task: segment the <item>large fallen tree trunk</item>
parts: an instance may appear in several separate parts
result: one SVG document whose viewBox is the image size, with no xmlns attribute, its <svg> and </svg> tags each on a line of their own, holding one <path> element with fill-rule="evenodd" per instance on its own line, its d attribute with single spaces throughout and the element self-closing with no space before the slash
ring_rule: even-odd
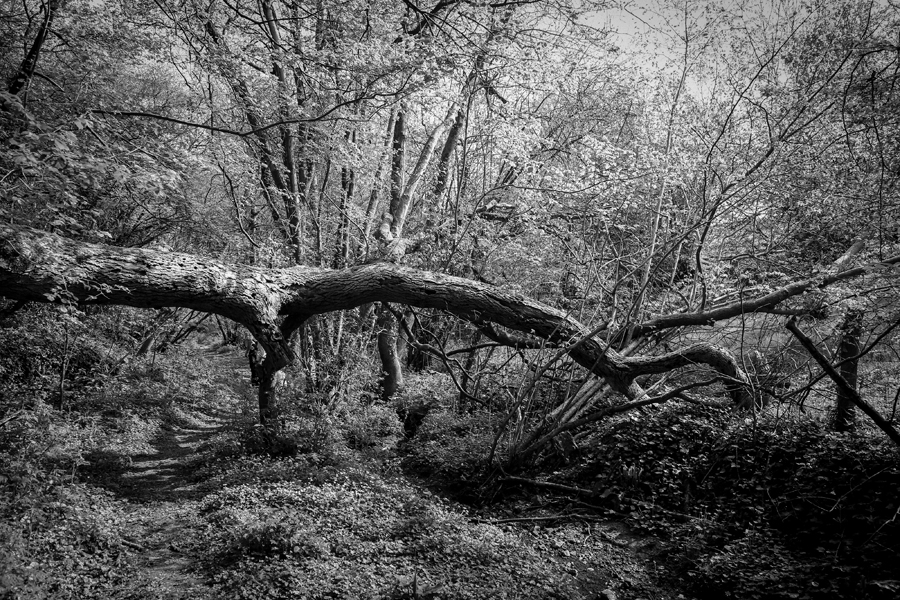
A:
<svg viewBox="0 0 900 600">
<path fill-rule="evenodd" d="M 309 316 L 381 301 L 440 309 L 474 322 L 493 322 L 511 329 L 539 336 L 562 346 L 571 345 L 568 353 L 580 365 L 606 380 L 613 389 L 633 398 L 643 393 L 634 378 L 696 364 L 706 364 L 736 383 L 746 382 L 746 376 L 730 352 L 708 344 L 700 344 L 654 357 L 624 357 L 597 338 L 582 339 L 589 330 L 565 313 L 522 296 L 470 280 L 383 263 L 370 264 L 339 270 L 304 267 L 273 269 L 223 263 L 193 255 L 152 250 L 122 248 L 80 242 L 30 228 L 0 225 L 0 296 L 15 300 L 114 304 L 148 308 L 181 307 L 222 315 L 246 326 L 267 353 L 260 372 L 260 416 L 263 421 L 273 418 L 275 410 L 275 375 L 294 358 L 287 339 Z M 734 387 L 734 397 L 740 404 L 749 402 L 741 385 Z"/>
</svg>

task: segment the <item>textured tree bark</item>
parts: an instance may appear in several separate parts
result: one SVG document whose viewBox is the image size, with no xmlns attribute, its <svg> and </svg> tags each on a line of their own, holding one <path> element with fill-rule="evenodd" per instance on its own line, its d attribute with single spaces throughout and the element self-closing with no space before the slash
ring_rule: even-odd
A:
<svg viewBox="0 0 900 600">
<path fill-rule="evenodd" d="M 455 119 L 449 131 L 444 143 L 437 165 L 437 176 L 433 194 L 436 200 L 440 200 L 449 183 L 450 165 L 450 161 L 459 139 L 465 120 L 466 111 L 460 107 L 457 111 Z"/>
<path fill-rule="evenodd" d="M 403 192 L 396 204 L 392 201 L 391 211 L 392 219 L 390 228 L 393 238 L 397 239 L 403 236 L 405 224 L 418 188 L 432 159 L 435 148 L 445 129 L 449 126 L 449 122 L 455 112 L 454 106 L 445 118 L 431 133 L 420 153 L 418 159 L 403 188 Z"/>
<path fill-rule="evenodd" d="M 862 326 L 862 312 L 852 310 L 847 313 L 841 326 L 841 335 L 837 359 L 841 363 L 839 373 L 851 390 L 856 392 L 858 379 L 858 360 L 850 360 L 859 354 L 860 350 L 859 340 Z M 849 392 L 840 385 L 836 385 L 836 399 L 835 412 L 832 424 L 835 431 L 842 432 L 851 431 L 855 425 L 855 406 Z"/>
<path fill-rule="evenodd" d="M 394 317 L 398 325 L 396 340 L 396 354 L 402 366 L 405 363 L 407 367 L 410 366 L 408 357 L 411 343 L 415 343 L 417 340 L 409 335 L 412 331 L 415 320 L 414 315 L 411 310 L 407 308 L 402 314 L 402 324 L 395 313 Z"/>
<path fill-rule="evenodd" d="M 436 127 L 427 140 L 407 181 L 404 182 L 406 144 L 405 121 L 405 114 L 402 108 L 398 111 L 395 124 L 392 162 L 390 211 L 384 213 L 382 223 L 379 228 L 379 236 L 386 245 L 386 255 L 392 262 L 399 263 L 403 260 L 409 242 L 403 238 L 403 229 L 412 204 L 412 200 L 432 158 L 435 148 L 455 109 L 453 106 L 444 121 Z M 396 320 L 390 313 L 389 307 L 385 306 L 381 310 L 378 339 L 379 354 L 382 361 L 382 376 L 381 380 L 382 398 L 391 398 L 402 385 L 403 381 L 402 365 L 399 358 L 403 353 L 401 347 L 404 343 L 403 338 L 399 333 Z"/>
<path fill-rule="evenodd" d="M 340 219 L 336 234 L 338 245 L 332 264 L 333 268 L 343 268 L 348 265 L 350 253 L 350 207 L 354 192 L 356 175 L 352 167 L 343 164 L 341 168 L 341 188 L 342 192 L 339 211 Z M 356 140 L 356 133 L 347 131 L 346 140 L 354 144 Z"/>
<path fill-rule="evenodd" d="M 378 315 L 376 323 L 379 332 L 377 340 L 377 345 L 382 368 L 382 373 L 380 379 L 380 384 L 382 395 L 382 400 L 386 402 L 395 396 L 403 384 L 403 372 L 398 351 L 398 323 L 387 305 L 378 308 Z"/>
<path fill-rule="evenodd" d="M 290 334 L 310 316 L 337 310 L 347 310 L 370 302 L 392 302 L 427 308 L 437 308 L 474 322 L 490 321 L 514 330 L 541 337 L 564 347 L 581 338 L 589 330 L 564 312 L 493 286 L 457 277 L 407 268 L 389 263 L 374 263 L 338 270 L 302 266 L 280 269 L 225 264 L 198 256 L 144 249 L 122 248 L 80 242 L 33 229 L 2 224 L 0 228 L 0 295 L 14 300 L 116 304 L 147 308 L 182 307 L 222 315 L 246 326 L 266 352 L 262 373 L 263 384 L 294 358 L 287 340 Z M 613 389 L 631 397 L 641 392 L 635 381 L 636 376 L 664 372 L 687 365 L 706 364 L 739 384 L 748 380 L 730 352 L 708 344 L 699 344 L 677 351 L 653 357 L 624 357 L 594 336 L 571 346 L 568 352 L 575 361 L 596 375 L 605 378 Z M 261 417 L 274 413 L 274 385 L 260 385 Z M 735 386 L 734 397 L 741 405 L 749 402 L 741 386 Z"/>
<path fill-rule="evenodd" d="M 396 110 L 392 112 L 387 124 L 387 134 L 385 138 L 384 145 L 385 149 L 377 168 L 373 181 L 366 210 L 363 235 L 362 237 L 366 246 L 364 257 L 367 261 L 369 257 L 369 250 L 368 243 L 378 208 L 380 195 L 383 184 L 383 176 L 392 144 L 393 138 L 394 125 L 397 114 Z"/>
<path fill-rule="evenodd" d="M 382 222 L 379 228 L 379 236 L 385 241 L 390 241 L 392 237 L 391 225 L 395 217 L 400 211 L 400 205 L 403 190 L 405 170 L 406 136 L 405 121 L 406 117 L 405 110 L 402 106 L 398 111 L 394 123 L 394 129 L 392 147 L 390 181 L 390 198 L 389 209 L 384 213 Z"/>
<path fill-rule="evenodd" d="M 394 239 L 393 225 L 402 209 L 402 203 L 405 172 L 406 142 L 406 120 L 405 109 L 402 105 L 395 115 L 391 160 L 389 211 L 384 212 L 377 236 L 386 245 Z M 379 306 L 376 319 L 377 343 L 381 365 L 381 374 L 379 381 L 382 399 L 387 400 L 394 396 L 401 386 L 403 377 L 402 366 L 397 355 L 396 345 L 398 332 L 397 323 L 387 306 Z M 402 259 L 402 253 L 398 260 Z"/>
</svg>

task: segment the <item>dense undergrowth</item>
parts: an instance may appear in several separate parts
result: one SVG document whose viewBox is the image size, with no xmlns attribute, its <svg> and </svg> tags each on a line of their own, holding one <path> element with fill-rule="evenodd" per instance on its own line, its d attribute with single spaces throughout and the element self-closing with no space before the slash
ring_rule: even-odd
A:
<svg viewBox="0 0 900 600">
<path fill-rule="evenodd" d="M 134 358 L 124 336 L 118 335 L 134 316 L 134 311 L 106 311 L 80 316 L 55 307 L 35 307 L 16 315 L 15 320 L 0 329 L 0 438 L 0 540 L 0 598 L 8 599 L 143 597 L 144 582 L 129 548 L 130 533 L 124 520 L 124 502 L 107 489 L 91 483 L 97 476 L 106 477 L 122 470 L 136 454 L 146 453 L 162 428 L 181 422 L 195 406 L 212 403 L 221 391 L 206 371 L 197 372 L 194 360 L 177 352 L 165 357 Z"/>
<path fill-rule="evenodd" d="M 750 417 L 704 406 L 673 404 L 610 418 L 578 436 L 578 449 L 564 456 L 550 448 L 518 481 L 485 466 L 504 414 L 461 405 L 441 373 L 425 372 L 411 378 L 398 405 L 322 397 L 304 403 L 300 386 L 285 389 L 285 423 L 276 435 L 254 425 L 252 388 L 221 368 L 209 330 L 203 346 L 171 347 L 165 353 L 136 356 L 136 338 L 126 330 L 141 327 L 140 312 L 122 309 L 75 315 L 50 306 L 23 310 L 0 329 L 0 532 L 0 598 L 153 598 L 125 516 L 130 506 L 115 484 L 134 457 L 151 452 L 163 433 L 204 414 L 229 410 L 232 424 L 207 438 L 190 459 L 190 477 L 200 499 L 191 509 L 194 538 L 184 540 L 214 598 L 593 598 L 606 586 L 617 590 L 620 598 L 756 598 L 760 599 L 895 598 L 900 591 L 900 464 L 896 450 L 863 426 L 856 434 L 831 434 L 820 421 L 769 412 Z M 641 559 L 622 567 L 634 550 L 602 545 L 602 554 L 585 551 L 593 520 L 626 522 L 635 539 L 657 540 Z M 426 400 L 430 408 L 413 438 L 406 440 L 397 410 Z M 643 562 L 658 566 L 637 585 L 615 576 L 615 571 L 641 572 Z M 562 538 L 539 537 L 565 521 L 570 514 L 577 518 Z M 581 556 L 581 563 L 564 566 L 562 553 Z M 446 495 L 476 505 L 470 510 L 445 499 Z M 427 482 L 432 492 L 410 480 L 409 475 Z M 222 350 L 239 363 L 239 350 Z M 593 570 L 589 584 L 578 572 Z M 549 481 L 567 489 L 540 487 Z"/>
<path fill-rule="evenodd" d="M 135 356 L 135 340 L 114 335 L 134 315 L 131 311 L 71 316 L 70 329 L 58 327 L 59 308 L 39 307 L 21 312 L 0 331 L 3 345 L 0 379 L 3 424 L 0 433 L 0 531 L 5 542 L 0 550 L 0 599 L 167 598 L 152 588 L 140 557 L 140 534 L 127 523 L 131 493 L 119 483 L 134 458 L 152 451 L 164 433 L 206 413 L 231 410 L 232 424 L 208 439 L 189 460 L 191 479 L 201 497 L 179 543 L 194 557 L 213 598 L 516 598 L 579 597 L 574 577 L 551 564 L 512 531 L 473 522 L 471 516 L 403 478 L 393 447 L 403 432 L 394 406 L 316 402 L 290 404 L 299 391 L 288 388 L 284 424 L 276 435 L 256 426 L 250 385 L 225 385 L 219 364 L 200 347 L 170 348 L 163 354 Z"/>
<path fill-rule="evenodd" d="M 675 404 L 612 418 L 580 438 L 578 456 L 564 458 L 551 451 L 530 473 L 517 474 L 535 478 L 525 492 L 555 495 L 554 507 L 594 507 L 598 513 L 626 521 L 635 531 L 662 540 L 655 558 L 667 566 L 667 579 L 692 597 L 711 600 L 723 597 L 773 599 L 806 598 L 895 598 L 900 590 L 900 506 L 895 490 L 900 489 L 900 458 L 896 449 L 877 432 L 862 427 L 856 434 L 831 433 L 820 419 L 764 413 L 751 418 L 704 406 Z M 498 475 L 494 486 L 472 486 L 491 437 L 491 427 L 439 411 L 427 418 L 405 463 L 444 489 L 464 490 L 461 497 L 482 501 L 503 498 L 518 510 L 532 503 L 523 500 L 522 477 L 511 484 Z M 548 491 L 547 483 L 565 486 Z"/>
<path fill-rule="evenodd" d="M 900 488 L 900 462 L 896 448 L 876 432 L 865 430 L 853 435 L 828 432 L 821 421 L 766 413 L 755 419 L 739 419 L 731 414 L 692 405 L 663 408 L 649 415 L 631 415 L 605 425 L 585 442 L 590 451 L 564 476 L 580 483 L 588 483 L 636 526 L 667 538 L 669 559 L 675 574 L 689 584 L 688 590 L 700 598 L 893 598 L 900 589 L 900 528 L 896 490 Z"/>
<path fill-rule="evenodd" d="M 472 524 L 468 516 L 445 501 L 394 476 L 382 476 L 367 468 L 325 459 L 314 453 L 293 458 L 265 459 L 247 457 L 231 462 L 215 478 L 223 486 L 203 499 L 201 510 L 207 531 L 204 558 L 209 575 L 224 597 L 267 598 L 512 598 L 574 597 L 574 579 L 546 564 L 535 550 L 523 545 L 519 537 L 490 524 Z"/>
<path fill-rule="evenodd" d="M 207 462 L 199 469 L 200 488 L 208 493 L 201 502 L 200 513 L 205 532 L 202 554 L 206 572 L 222 597 L 263 598 L 377 598 L 381 599 L 496 598 L 584 598 L 574 577 L 561 570 L 509 528 L 475 522 L 467 510 L 409 481 L 403 474 L 394 447 L 403 435 L 396 408 L 365 404 L 357 407 L 310 405 L 286 408 L 283 428 L 276 435 L 249 424 L 216 437 L 206 445 Z M 466 466 L 462 456 L 458 468 Z"/>
</svg>

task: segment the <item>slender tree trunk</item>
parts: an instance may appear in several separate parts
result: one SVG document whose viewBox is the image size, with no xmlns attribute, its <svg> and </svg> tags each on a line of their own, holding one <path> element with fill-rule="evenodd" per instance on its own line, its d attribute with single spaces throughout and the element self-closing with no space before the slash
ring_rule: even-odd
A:
<svg viewBox="0 0 900 600">
<path fill-rule="evenodd" d="M 356 330 L 356 335 L 361 335 L 366 332 L 371 330 L 373 322 L 373 316 L 376 310 L 376 305 L 370 302 L 360 305 L 358 308 L 358 314 Z"/>
<path fill-rule="evenodd" d="M 154 345 L 154 343 L 158 334 L 158 330 L 154 330 L 144 339 L 136 354 L 138 356 L 145 356 L 149 354 Z"/>
<path fill-rule="evenodd" d="M 856 425 L 856 414 L 855 405 L 850 396 L 850 391 L 857 391 L 858 381 L 858 360 L 848 360 L 860 353 L 859 343 L 862 321 L 862 312 L 857 310 L 850 310 L 846 315 L 840 327 L 841 333 L 837 359 L 841 364 L 839 372 L 851 390 L 848 390 L 841 385 L 835 385 L 836 397 L 835 411 L 832 425 L 834 430 L 840 432 L 851 431 Z"/>
<path fill-rule="evenodd" d="M 366 247 L 365 260 L 369 257 L 368 245 L 380 201 L 380 194 L 383 183 L 384 168 L 388 161 L 388 154 L 390 151 L 397 114 L 395 110 L 388 119 L 387 132 L 384 143 L 384 151 L 378 165 L 373 181 L 366 210 L 363 236 Z"/>
<path fill-rule="evenodd" d="M 402 107 L 398 110 L 394 125 L 390 180 L 390 201 L 389 210 L 384 213 L 377 235 L 384 241 L 390 241 L 392 237 L 392 225 L 397 216 L 401 211 L 400 203 L 402 198 L 405 167 L 406 144 L 405 119 L 405 112 Z"/>
<path fill-rule="evenodd" d="M 258 406 L 260 423 L 269 427 L 278 428 L 281 422 L 278 400 L 278 393 L 284 382 L 284 371 L 276 367 L 264 360 L 259 370 Z"/>
<path fill-rule="evenodd" d="M 800 330 L 796 323 L 796 319 L 792 317 L 788 322 L 786 326 L 810 354 L 819 364 L 836 385 L 842 387 L 848 399 L 852 402 L 876 424 L 895 444 L 900 445 L 900 433 L 891 422 L 886 419 L 873 407 L 860 397 L 854 388 L 850 386 L 822 353 L 816 348 L 814 343 Z"/>
<path fill-rule="evenodd" d="M 332 159 L 329 155 L 325 161 L 324 169 L 319 187 L 319 191 L 314 206 L 312 207 L 315 238 L 316 258 L 316 265 L 321 266 L 327 265 L 327 261 L 324 254 L 324 241 L 322 216 L 323 212 L 323 207 L 325 203 L 327 187 L 330 179 L 332 166 Z"/>
<path fill-rule="evenodd" d="M 282 127 L 281 144 L 281 161 L 277 160 L 278 153 L 263 126 L 263 122 L 258 112 L 248 84 L 239 71 L 230 65 L 231 52 L 220 33 L 211 20 L 204 25 L 211 41 L 210 49 L 227 58 L 219 63 L 220 71 L 234 94 L 243 106 L 244 115 L 254 134 L 245 138 L 249 146 L 258 156 L 262 166 L 263 193 L 281 234 L 293 250 L 293 259 L 299 263 L 302 253 L 302 222 L 299 209 L 304 181 L 305 169 L 298 169 L 295 157 L 297 151 L 292 132 Z M 287 89 L 285 70 L 277 62 L 272 66 L 283 90 Z M 262 6 L 264 19 L 275 28 L 275 13 L 271 11 L 271 5 L 266 1 Z M 285 212 L 282 216 L 274 198 L 275 194 L 281 199 Z M 282 116 L 286 116 L 287 107 L 282 105 Z M 287 180 L 282 172 L 283 167 L 287 175 Z M 273 35 L 279 35 L 276 28 Z"/>
<path fill-rule="evenodd" d="M 465 117 L 465 112 L 461 107 L 457 112 L 455 120 L 449 131 L 440 155 L 437 167 L 437 177 L 434 192 L 435 199 L 439 199 L 447 188 L 449 183 L 449 166 L 451 157 L 460 137 Z"/>
<path fill-rule="evenodd" d="M 382 400 L 387 403 L 397 394 L 404 382 L 402 367 L 398 353 L 398 323 L 389 308 L 384 304 L 379 307 L 376 326 L 379 330 L 378 339 L 378 349 L 382 367 L 382 371 L 380 383 Z"/>
<path fill-rule="evenodd" d="M 8 80 L 8 93 L 15 95 L 25 89 L 33 77 L 42 48 L 51 29 L 54 18 L 62 0 L 50 0 L 41 7 L 45 11 L 44 18 L 37 32 L 34 40 L 27 54 L 16 73 Z"/>
<path fill-rule="evenodd" d="M 380 386 L 382 399 L 387 402 L 394 396 L 403 382 L 402 366 L 397 353 L 398 323 L 387 306 L 383 305 L 378 308 L 376 324 L 377 333 L 377 344 L 381 366 Z M 401 210 L 401 201 L 404 183 L 406 146 L 405 112 L 402 106 L 398 111 L 394 124 L 390 180 L 390 210 L 385 212 L 377 235 L 384 243 L 393 240 L 392 226 Z"/>
<path fill-rule="evenodd" d="M 355 186 L 355 172 L 353 168 L 344 164 L 341 168 L 341 188 L 342 192 L 338 218 L 339 222 L 336 234 L 337 240 L 337 245 L 333 262 L 333 268 L 345 268 L 348 264 L 350 249 L 350 209 Z M 356 136 L 355 132 L 348 132 L 346 138 L 348 142 L 355 143 Z"/>
<path fill-rule="evenodd" d="M 390 213 L 385 213 L 379 231 L 379 237 L 385 242 L 395 242 L 396 246 L 389 249 L 391 262 L 401 262 L 405 251 L 402 238 L 404 226 L 412 204 L 412 200 L 430 162 L 439 139 L 453 114 L 452 110 L 442 122 L 434 129 L 426 142 L 408 179 L 404 182 L 406 146 L 405 115 L 402 109 L 397 114 L 394 132 L 391 180 L 391 192 Z M 385 374 L 382 395 L 387 398 L 393 395 L 402 383 L 402 374 L 398 354 L 397 341 L 398 335 L 396 318 L 384 316 L 383 325 L 380 329 L 378 342 L 379 352 L 382 359 L 382 370 Z"/>
<path fill-rule="evenodd" d="M 470 394 L 476 396 L 469 391 L 469 385 L 471 381 L 470 373 L 477 363 L 478 349 L 473 349 L 466 354 L 466 358 L 460 378 L 460 386 L 462 390 L 459 395 L 459 402 L 462 406 L 468 399 L 466 394 Z M 474 333 L 469 340 L 469 344 L 473 347 L 477 345 L 482 336 L 481 331 L 476 329 Z"/>
<path fill-rule="evenodd" d="M 407 366 L 410 366 L 408 358 L 409 340 L 406 333 L 406 330 L 413 331 L 412 327 L 415 320 L 413 312 L 408 309 L 403 312 L 403 317 L 406 327 L 398 329 L 397 340 L 397 355 L 399 360 L 406 362 Z"/>
<path fill-rule="evenodd" d="M 391 214 L 393 218 L 390 229 L 393 238 L 402 238 L 405 224 L 419 185 L 423 179 L 426 171 L 431 162 L 433 154 L 438 142 L 452 117 L 455 113 L 452 107 L 444 120 L 432 131 L 423 148 L 416 163 L 403 187 L 403 191 L 399 199 L 395 202 L 392 196 Z"/>
</svg>

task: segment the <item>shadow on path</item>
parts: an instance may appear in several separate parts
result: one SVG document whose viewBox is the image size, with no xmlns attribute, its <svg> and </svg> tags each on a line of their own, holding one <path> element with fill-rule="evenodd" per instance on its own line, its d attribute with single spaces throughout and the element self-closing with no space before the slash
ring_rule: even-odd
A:
<svg viewBox="0 0 900 600">
<path fill-rule="evenodd" d="M 209 490 L 201 491 L 197 474 L 203 458 L 199 449 L 238 420 L 249 379 L 245 356 L 232 349 L 212 351 L 205 347 L 197 347 L 211 373 L 224 389 L 220 397 L 221 405 L 200 411 L 189 406 L 180 407 L 191 414 L 178 425 L 165 424 L 150 442 L 153 452 L 134 456 L 125 464 L 121 454 L 100 452 L 83 474 L 88 481 L 107 490 L 125 502 L 123 508 L 127 534 L 123 536 L 123 543 L 134 562 L 142 589 L 141 600 L 205 600 L 215 596 L 215 591 L 200 567 L 206 547 L 198 514 L 199 501 Z"/>
<path fill-rule="evenodd" d="M 232 417 L 232 413 L 219 411 L 208 415 L 198 424 L 187 426 L 167 426 L 150 442 L 157 452 L 134 456 L 130 465 L 122 471 L 119 477 L 107 479 L 104 485 L 118 496 L 133 502 L 149 502 L 153 501 L 172 502 L 195 499 L 199 494 L 195 484 L 194 469 L 199 447 L 224 429 Z"/>
</svg>

